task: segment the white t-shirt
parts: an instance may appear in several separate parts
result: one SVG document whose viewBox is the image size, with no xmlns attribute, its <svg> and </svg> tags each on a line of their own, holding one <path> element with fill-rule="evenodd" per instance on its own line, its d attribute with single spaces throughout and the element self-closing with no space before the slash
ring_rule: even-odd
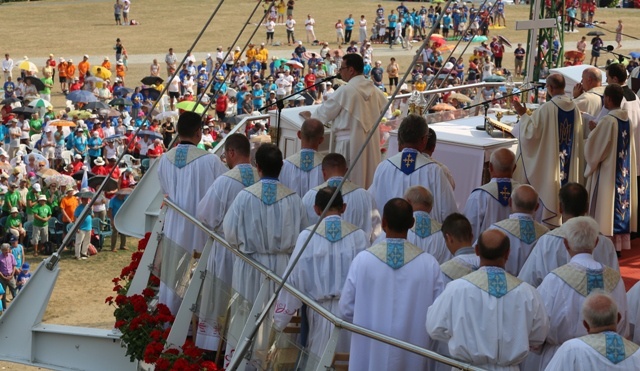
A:
<svg viewBox="0 0 640 371">
<path fill-rule="evenodd" d="M 29 139 L 29 133 L 30 127 L 29 122 L 28 120 L 24 120 L 22 126 L 21 140 L 22 139 Z"/>
<path fill-rule="evenodd" d="M 286 29 L 289 31 L 294 31 L 294 29 L 296 22 L 294 19 L 288 19 L 285 21 Z"/>
<path fill-rule="evenodd" d="M 115 128 L 112 126 L 108 127 L 104 127 L 103 130 L 103 131 L 105 138 L 115 135 Z"/>
<path fill-rule="evenodd" d="M 275 22 L 271 20 L 266 23 L 266 28 L 267 32 L 274 32 L 275 28 Z"/>
<path fill-rule="evenodd" d="M 171 80 L 168 87 L 168 91 L 171 92 L 180 92 L 180 79 L 178 75 L 175 75 Z"/>
<path fill-rule="evenodd" d="M 130 1 L 128 0 L 124 0 L 123 7 L 123 12 L 128 13 L 130 10 Z"/>
<path fill-rule="evenodd" d="M 305 20 L 305 26 L 306 30 L 313 30 L 315 22 L 316 21 L 312 18 Z"/>
<path fill-rule="evenodd" d="M 360 20 L 359 23 L 359 27 L 364 29 L 364 27 L 365 29 L 367 25 L 367 21 L 365 20 Z"/>
<path fill-rule="evenodd" d="M 104 147 L 105 151 L 105 157 L 107 158 L 115 156 L 117 157 L 117 149 L 114 145 L 114 147 L 111 147 L 107 145 L 107 146 Z"/>
</svg>

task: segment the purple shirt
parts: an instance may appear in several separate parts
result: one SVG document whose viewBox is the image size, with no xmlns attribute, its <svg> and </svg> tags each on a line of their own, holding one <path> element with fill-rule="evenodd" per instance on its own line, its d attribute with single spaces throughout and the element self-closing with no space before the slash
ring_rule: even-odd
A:
<svg viewBox="0 0 640 371">
<path fill-rule="evenodd" d="M 14 271 L 14 269 L 17 265 L 17 263 L 15 257 L 10 252 L 6 257 L 2 252 L 0 255 L 0 273 L 3 273 L 1 274 L 6 276 L 10 275 L 13 275 Z"/>
</svg>

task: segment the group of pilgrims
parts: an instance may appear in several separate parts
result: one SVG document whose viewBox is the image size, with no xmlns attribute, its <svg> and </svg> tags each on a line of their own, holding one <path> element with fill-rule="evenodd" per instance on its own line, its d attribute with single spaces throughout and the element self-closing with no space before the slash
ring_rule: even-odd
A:
<svg viewBox="0 0 640 371">
<path fill-rule="evenodd" d="M 431 158 L 436 148 L 436 133 L 421 116 L 407 115 L 398 128 L 399 153 L 380 161 L 370 182 L 345 178 L 353 165 L 340 153 L 320 153 L 326 123 L 307 117 L 298 134 L 302 150 L 286 158 L 274 144 L 261 144 L 252 155 L 250 140 L 243 134 L 231 134 L 224 139 L 224 163 L 218 156 L 196 148 L 202 134 L 199 115 L 185 111 L 176 124 L 180 143 L 159 160 L 158 175 L 163 194 L 228 241 L 229 245 L 278 275 L 290 272 L 287 282 L 337 316 L 353 323 L 486 370 L 640 370 L 640 309 L 640 285 L 636 285 L 627 293 L 619 271 L 619 251 L 628 248 L 637 223 L 636 148 L 640 102 L 626 85 L 626 70 L 611 65 L 607 70 L 608 86 L 597 88 L 589 85 L 590 69 L 571 98 L 565 94 L 565 79 L 557 73 L 546 78 L 550 99 L 532 113 L 515 101 L 514 108 L 522 118 L 513 131 L 519 141 L 517 154 L 504 147 L 491 153 L 488 169 L 492 180 L 474 190 L 459 210 L 453 192 L 455 184 L 446 166 Z M 224 351 L 228 362 L 237 343 L 225 332 L 243 319 L 241 309 L 227 313 L 231 291 L 253 305 L 265 276 L 216 241 L 207 262 L 207 273 L 215 277 L 203 286 L 195 345 L 213 351 Z M 451 366 L 341 329 L 335 352 L 349 353 L 349 370 L 449 370 Z M 294 316 L 301 315 L 309 327 L 303 348 L 316 357 L 323 355 L 334 325 L 283 289 L 270 311 L 265 329 L 283 331 Z M 198 259 L 208 237 L 175 211 L 167 210 L 163 235 L 165 250 L 181 249 Z M 159 300 L 176 313 L 182 300 L 171 284 L 171 253 L 164 252 Z M 265 367 L 264 349 L 269 347 L 269 330 L 254 338 L 248 366 L 258 369 Z M 222 290 L 213 282 L 222 283 L 233 290 Z M 267 297 L 275 293 L 276 285 L 271 283 Z M 217 348 L 224 338 L 227 348 Z"/>
</svg>

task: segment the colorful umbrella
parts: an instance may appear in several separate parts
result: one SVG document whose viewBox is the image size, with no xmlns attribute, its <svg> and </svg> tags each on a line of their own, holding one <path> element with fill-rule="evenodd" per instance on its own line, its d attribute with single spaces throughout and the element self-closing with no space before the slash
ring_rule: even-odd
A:
<svg viewBox="0 0 640 371">
<path fill-rule="evenodd" d="M 456 108 L 449 104 L 445 103 L 438 103 L 431 108 L 431 110 L 436 111 L 452 111 L 456 110 Z"/>
<path fill-rule="evenodd" d="M 93 114 L 89 111 L 81 110 L 73 110 L 75 111 L 70 111 L 68 114 L 69 117 L 76 117 L 80 119 L 88 119 Z"/>
<path fill-rule="evenodd" d="M 471 98 L 463 94 L 459 93 L 454 93 L 449 96 L 449 99 L 455 99 L 460 102 L 465 103 L 471 102 L 472 100 Z"/>
<path fill-rule="evenodd" d="M 56 175 L 54 175 L 50 177 L 45 178 L 44 180 L 47 185 L 53 184 L 57 184 L 59 186 L 67 186 L 67 187 L 71 186 L 71 187 L 75 186 L 76 182 L 71 176 L 60 174 Z"/>
<path fill-rule="evenodd" d="M 503 44 L 508 45 L 506 46 L 512 47 L 512 45 L 509 40 L 505 37 L 501 35 L 498 35 L 499 40 L 501 40 Z"/>
<path fill-rule="evenodd" d="M 290 60 L 286 62 L 286 65 L 291 66 L 289 67 L 301 69 L 304 67 L 303 64 L 295 60 Z"/>
<path fill-rule="evenodd" d="M 58 119 L 60 120 L 53 120 L 48 123 L 48 125 L 53 126 L 70 127 L 74 127 L 77 125 L 73 122 L 68 120 L 64 120 Z M 77 112 L 81 112 L 79 111 L 74 111 Z"/>
<path fill-rule="evenodd" d="M 37 175 L 43 178 L 47 178 L 52 177 L 58 175 L 60 175 L 60 173 L 55 170 L 47 168 L 38 172 Z"/>
<path fill-rule="evenodd" d="M 194 111 L 197 113 L 201 114 L 205 112 L 205 107 L 199 104 L 198 103 L 196 107 L 196 102 L 192 101 L 185 101 L 178 103 L 175 107 L 181 110 L 186 111 Z M 195 111 L 194 109 L 195 106 Z"/>
<path fill-rule="evenodd" d="M 91 67 L 91 72 L 94 76 L 103 80 L 109 79 L 112 75 L 111 71 L 103 67 L 98 65 L 95 65 Z"/>
<path fill-rule="evenodd" d="M 20 62 L 18 66 L 19 69 L 31 72 L 38 72 L 38 69 L 36 65 L 30 61 L 28 60 L 24 60 Z"/>
<path fill-rule="evenodd" d="M 53 105 L 48 101 L 44 99 L 40 98 L 39 99 L 29 102 L 28 106 L 35 108 L 42 108 L 53 107 Z"/>
<path fill-rule="evenodd" d="M 77 90 L 71 92 L 67 94 L 66 99 L 71 101 L 74 103 L 80 103 L 78 102 L 86 103 L 93 102 L 97 101 L 97 99 L 91 92 L 84 90 Z"/>
<path fill-rule="evenodd" d="M 447 53 L 452 51 L 456 48 L 454 44 L 445 44 L 440 46 L 436 49 L 442 53 Z"/>
</svg>

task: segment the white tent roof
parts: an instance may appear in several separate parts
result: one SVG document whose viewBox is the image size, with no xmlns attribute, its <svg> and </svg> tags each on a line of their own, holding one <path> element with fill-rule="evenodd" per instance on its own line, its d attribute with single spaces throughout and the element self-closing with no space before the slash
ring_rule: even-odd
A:
<svg viewBox="0 0 640 371">
<path fill-rule="evenodd" d="M 574 86 L 581 81 L 583 71 L 588 68 L 593 66 L 586 64 L 582 65 L 563 67 L 550 69 L 550 73 L 558 73 L 562 74 L 565 78 L 566 85 L 565 88 L 565 92 L 570 93 L 572 92 Z M 602 71 L 602 86 L 606 85 L 606 75 L 605 71 Z"/>
</svg>

